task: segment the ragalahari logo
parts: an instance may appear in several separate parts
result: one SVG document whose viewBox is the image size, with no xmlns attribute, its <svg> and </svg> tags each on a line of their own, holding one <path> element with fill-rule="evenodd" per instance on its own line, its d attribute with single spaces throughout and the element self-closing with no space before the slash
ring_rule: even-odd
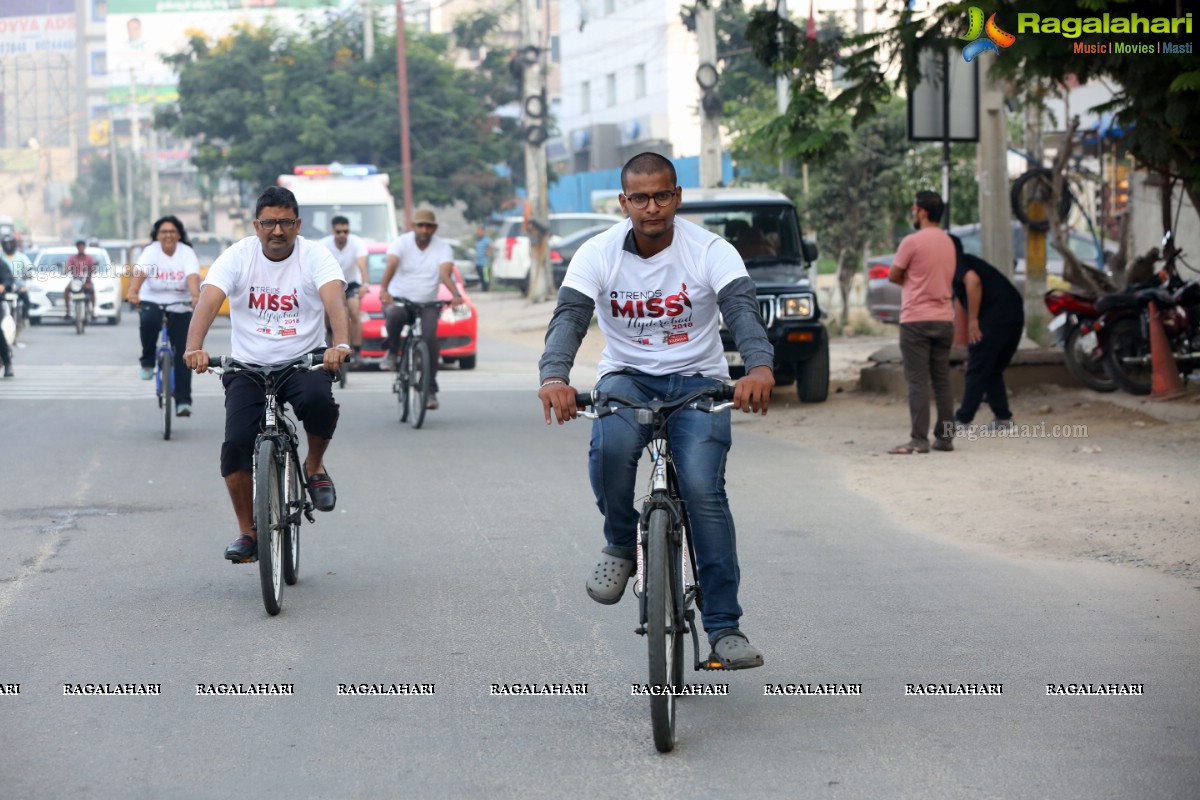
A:
<svg viewBox="0 0 1200 800">
<path fill-rule="evenodd" d="M 965 61 L 969 63 L 980 54 L 989 50 L 997 53 L 1013 44 L 1016 37 L 1000 29 L 995 20 L 995 13 L 988 17 L 985 25 L 983 10 L 972 6 L 969 10 L 969 30 L 967 35 L 962 38 L 971 42 L 963 48 L 963 54 Z M 986 38 L 980 38 L 982 34 L 986 34 Z"/>
</svg>

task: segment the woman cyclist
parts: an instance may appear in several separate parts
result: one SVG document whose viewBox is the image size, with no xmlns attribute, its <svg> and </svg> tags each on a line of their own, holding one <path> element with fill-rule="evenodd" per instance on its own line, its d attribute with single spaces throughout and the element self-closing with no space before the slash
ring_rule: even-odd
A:
<svg viewBox="0 0 1200 800">
<path fill-rule="evenodd" d="M 189 242 L 183 223 L 176 216 L 168 215 L 156 220 L 151 231 L 151 243 L 143 249 L 136 261 L 127 299 L 136 306 L 143 301 L 166 308 L 168 320 L 168 335 L 175 354 L 174 374 L 175 378 L 176 415 L 182 417 L 191 416 L 191 371 L 186 368 L 183 359 L 187 333 L 192 317 L 192 309 L 199 297 L 200 271 L 197 257 Z M 140 376 L 144 381 L 153 378 L 155 358 L 162 321 L 161 308 L 149 307 L 140 310 L 140 334 L 142 349 L 140 360 Z"/>
</svg>

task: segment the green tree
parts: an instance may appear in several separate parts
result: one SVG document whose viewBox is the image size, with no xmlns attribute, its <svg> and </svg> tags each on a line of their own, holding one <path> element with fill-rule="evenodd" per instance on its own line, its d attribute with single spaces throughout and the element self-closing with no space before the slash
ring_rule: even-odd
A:
<svg viewBox="0 0 1200 800">
<path fill-rule="evenodd" d="M 1042 18 L 1085 18 L 1102 16 L 1176 17 L 1184 7 L 1175 0 L 974 0 L 941 6 L 932 16 L 920 17 L 904 9 L 895 28 L 848 39 L 845 49 L 788 35 L 780 48 L 774 34 L 778 20 L 772 11 L 753 14 L 746 34 L 762 60 L 778 69 L 791 69 L 796 77 L 788 112 L 766 126 L 779 147 L 789 154 L 821 159 L 845 147 L 850 130 L 872 116 L 903 88 L 913 85 L 919 77 L 918 54 L 923 47 L 962 48 L 972 6 L 995 16 L 1002 29 L 1017 32 L 1017 14 L 1037 14 Z M 1100 79 L 1117 84 L 1116 97 L 1101 110 L 1113 111 L 1125 131 L 1124 146 L 1145 168 L 1180 182 L 1200 213 L 1200 54 L 1102 54 L 1075 52 L 1073 44 L 1111 44 L 1115 41 L 1149 43 L 1190 41 L 1190 34 L 1084 34 L 1073 39 L 1047 33 L 1023 33 L 1014 44 L 990 61 L 999 78 L 1011 80 L 1018 88 L 1040 81 L 1059 82 L 1074 74 L 1081 80 Z M 842 79 L 837 92 L 828 98 L 818 83 L 828 69 L 837 69 Z"/>
<path fill-rule="evenodd" d="M 71 186 L 69 203 L 64 202 L 62 212 L 85 221 L 81 234 L 87 237 L 104 238 L 125 238 L 127 232 L 125 228 L 126 200 L 123 191 L 118 200 L 113 197 L 111 158 L 94 155 Z M 134 192 L 135 234 L 138 238 L 145 233 L 150 214 L 149 196 L 142 192 Z M 148 171 L 144 164 L 135 161 L 134 186 L 145 186 L 149 179 Z M 120 182 L 125 182 L 128 153 L 119 153 L 117 163 Z M 118 228 L 118 218 L 122 223 Z"/>
<path fill-rule="evenodd" d="M 235 179 L 266 186 L 299 163 L 373 163 L 390 174 L 394 185 L 401 185 L 400 144 L 395 39 L 381 36 L 371 62 L 362 60 L 361 29 L 353 20 L 338 20 L 296 35 L 268 25 L 260 28 L 242 27 L 217 43 L 195 36 L 181 52 L 167 59 L 179 71 L 179 107 L 160 113 L 156 123 L 197 142 L 196 166 L 207 175 L 229 172 Z M 490 74 L 457 69 L 449 62 L 446 38 L 409 32 L 406 39 L 413 191 L 415 201 L 443 206 L 461 200 L 468 220 L 481 220 L 511 194 L 511 187 L 492 170 L 492 164 L 512 161 L 520 146 L 490 114 L 495 82 Z"/>
</svg>

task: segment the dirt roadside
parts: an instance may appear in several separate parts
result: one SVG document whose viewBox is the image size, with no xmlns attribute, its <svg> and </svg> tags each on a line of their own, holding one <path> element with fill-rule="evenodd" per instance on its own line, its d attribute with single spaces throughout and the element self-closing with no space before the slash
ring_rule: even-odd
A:
<svg viewBox="0 0 1200 800">
<path fill-rule="evenodd" d="M 905 456 L 887 455 L 887 448 L 907 440 L 908 418 L 906 398 L 858 392 L 856 377 L 870 353 L 895 336 L 832 340 L 831 355 L 834 388 L 826 404 L 799 404 L 794 387 L 777 390 L 768 416 L 753 423 L 757 428 L 802 444 L 836 469 L 849 489 L 880 504 L 897 522 L 925 533 L 993 547 L 1012 555 L 1098 561 L 1155 569 L 1196 583 L 1200 589 L 1200 496 L 1195 491 L 1200 472 L 1200 394 L 1163 404 L 1119 394 L 1108 395 L 1050 387 L 1016 394 L 1010 401 L 1019 430 L 1015 436 L 987 436 L 981 431 L 955 441 L 955 452 Z M 515 295 L 491 294 L 479 296 L 481 338 L 498 337 L 539 350 L 553 304 L 530 304 Z M 595 364 L 604 343 L 594 327 L 580 353 L 579 364 Z M 982 424 L 991 418 L 986 406 L 976 419 Z"/>
</svg>

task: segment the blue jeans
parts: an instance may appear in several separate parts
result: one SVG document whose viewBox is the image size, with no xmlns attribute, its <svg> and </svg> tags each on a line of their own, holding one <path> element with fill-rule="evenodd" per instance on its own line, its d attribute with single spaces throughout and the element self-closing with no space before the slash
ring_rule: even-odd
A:
<svg viewBox="0 0 1200 800">
<path fill-rule="evenodd" d="M 738 627 L 742 610 L 736 598 L 740 579 L 734 524 L 725 489 L 724 471 L 731 442 L 731 421 L 728 413 L 713 414 L 686 408 L 674 412 L 668 423 L 668 434 L 691 527 L 701 588 L 704 598 L 703 625 L 710 639 L 721 630 Z M 634 505 L 637 464 L 652 433 L 651 426 L 634 423 L 633 410 L 623 409 L 616 414 L 593 421 L 589 466 L 589 475 L 598 506 L 605 519 L 604 534 L 608 545 L 622 550 L 628 558 L 636 555 L 638 510 Z M 622 373 L 607 375 L 598 382 L 596 389 L 633 400 L 674 399 L 717 383 L 715 379 L 698 376 L 656 376 Z"/>
</svg>

